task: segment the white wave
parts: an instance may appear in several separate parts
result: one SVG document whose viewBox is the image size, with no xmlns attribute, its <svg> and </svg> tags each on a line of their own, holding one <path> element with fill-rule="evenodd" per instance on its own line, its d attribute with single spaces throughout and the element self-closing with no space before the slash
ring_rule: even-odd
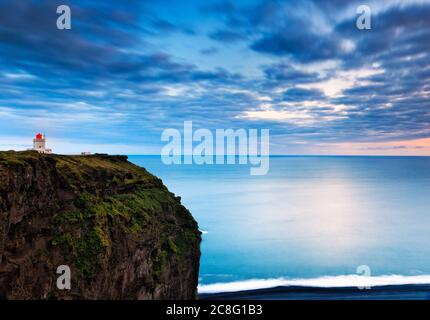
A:
<svg viewBox="0 0 430 320">
<path fill-rule="evenodd" d="M 200 294 L 207 293 L 205 294 L 225 292 L 232 292 L 271 288 L 281 286 L 299 286 L 308 287 L 331 288 L 354 287 L 371 287 L 389 285 L 401 285 L 424 284 L 430 284 L 430 275 L 417 275 L 413 276 L 395 275 L 386 275 L 370 277 L 366 276 L 351 274 L 352 275 L 326 276 L 317 278 L 289 279 L 284 278 L 266 279 L 252 279 L 248 280 L 223 283 L 218 283 L 202 285 L 199 285 L 198 290 Z"/>
</svg>

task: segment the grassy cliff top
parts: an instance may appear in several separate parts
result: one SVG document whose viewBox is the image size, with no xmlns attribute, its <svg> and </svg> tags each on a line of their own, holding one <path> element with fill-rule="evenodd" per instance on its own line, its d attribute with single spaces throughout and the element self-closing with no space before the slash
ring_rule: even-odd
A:
<svg viewBox="0 0 430 320">
<path fill-rule="evenodd" d="M 159 187 L 163 187 L 161 180 L 151 174 L 145 169 L 135 165 L 127 160 L 127 156 L 117 155 L 98 154 L 90 155 L 71 155 L 41 154 L 35 151 L 23 151 L 19 152 L 13 151 L 4 151 L 0 153 L 0 172 L 9 169 L 14 168 L 18 170 L 32 164 L 44 162 L 54 164 L 61 177 L 65 179 L 70 186 L 78 188 L 84 185 L 90 185 L 99 182 L 106 187 L 113 186 L 126 186 L 138 182 L 144 182 Z"/>
<path fill-rule="evenodd" d="M 90 155 L 68 155 L 46 154 L 41 154 L 35 151 L 0 151 L 0 165 L 17 165 L 45 158 L 50 159 L 54 159 L 59 167 L 68 166 L 81 168 L 82 166 L 100 169 L 105 169 L 123 171 L 127 171 L 139 174 L 147 173 L 146 170 L 127 161 L 127 156 L 117 155 L 98 154 Z"/>
</svg>

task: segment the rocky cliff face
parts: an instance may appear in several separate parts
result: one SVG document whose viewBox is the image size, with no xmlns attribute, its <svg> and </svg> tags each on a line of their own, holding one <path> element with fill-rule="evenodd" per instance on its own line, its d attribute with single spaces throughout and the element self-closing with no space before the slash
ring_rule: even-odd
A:
<svg viewBox="0 0 430 320">
<path fill-rule="evenodd" d="M 160 180 L 143 169 L 128 162 L 126 157 L 100 155 L 82 156 L 41 155 L 34 152 L 0 152 L 0 298 L 9 299 L 195 299 L 198 276 L 201 239 L 197 224 L 187 209 L 181 205 L 180 198 L 170 193 Z M 62 264 L 71 268 L 71 290 L 61 290 L 57 288 L 57 268 Z"/>
</svg>

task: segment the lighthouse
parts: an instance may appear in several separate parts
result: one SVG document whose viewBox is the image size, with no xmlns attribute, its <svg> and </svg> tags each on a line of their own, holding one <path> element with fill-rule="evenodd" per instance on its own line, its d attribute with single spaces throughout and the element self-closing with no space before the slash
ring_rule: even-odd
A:
<svg viewBox="0 0 430 320">
<path fill-rule="evenodd" d="M 46 138 L 44 134 L 38 133 L 34 139 L 33 140 L 33 150 L 34 150 L 40 153 L 52 153 L 52 150 L 50 149 L 46 149 Z"/>
</svg>

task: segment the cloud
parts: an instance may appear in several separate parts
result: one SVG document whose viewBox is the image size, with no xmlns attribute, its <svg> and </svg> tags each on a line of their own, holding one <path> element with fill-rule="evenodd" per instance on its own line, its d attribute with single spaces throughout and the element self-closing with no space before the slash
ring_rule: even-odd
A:
<svg viewBox="0 0 430 320">
<path fill-rule="evenodd" d="M 246 111 L 236 117 L 240 118 L 249 119 L 255 121 L 262 121 L 260 120 L 279 122 L 285 122 L 285 121 L 293 123 L 296 125 L 305 125 L 312 121 L 313 121 L 313 117 L 307 110 L 303 110 L 284 108 L 275 108 L 270 104 L 262 104 L 259 109 Z"/>
<path fill-rule="evenodd" d="M 204 55 L 211 55 L 215 54 L 219 52 L 217 48 L 215 47 L 211 47 L 207 48 L 200 50 L 200 53 Z"/>
<path fill-rule="evenodd" d="M 319 74 L 315 72 L 308 72 L 302 71 L 288 64 L 282 63 L 277 63 L 279 64 L 274 64 L 266 66 L 262 69 L 268 80 L 273 80 L 285 83 L 287 82 L 296 83 L 302 83 L 313 82 L 319 78 Z"/>
<path fill-rule="evenodd" d="M 430 1 L 371 1 L 373 30 L 360 32 L 355 26 L 357 1 L 286 1 L 264 0 L 252 2 L 211 1 L 206 4 L 175 1 L 72 1 L 72 30 L 60 31 L 55 28 L 56 6 L 60 1 L 46 0 L 24 2 L 0 1 L 0 136 L 11 136 L 18 132 L 45 130 L 63 140 L 71 134 L 86 143 L 104 144 L 108 138 L 114 144 L 124 141 L 132 145 L 158 143 L 161 128 L 181 126 L 183 120 L 192 120 L 198 126 L 210 128 L 239 127 L 269 127 L 279 148 L 283 145 L 278 139 L 304 141 L 310 147 L 330 143 L 333 148 L 349 143 L 385 143 L 397 141 L 395 146 L 408 146 L 405 150 L 391 146 L 389 150 L 404 152 L 413 150 L 405 142 L 430 137 Z M 427 151 L 428 147 L 415 150 Z"/>
<path fill-rule="evenodd" d="M 323 100 L 325 97 L 324 93 L 321 90 L 315 89 L 291 88 L 284 92 L 284 101 L 296 101 L 317 100 Z"/>
<path fill-rule="evenodd" d="M 217 41 L 225 43 L 233 43 L 247 39 L 245 38 L 247 37 L 239 32 L 236 32 L 228 30 L 216 30 L 209 35 L 210 38 Z"/>
<path fill-rule="evenodd" d="M 300 87 L 307 89 L 318 89 L 324 92 L 326 96 L 334 97 L 342 95 L 345 90 L 353 88 L 361 88 L 370 84 L 372 84 L 371 77 L 375 75 L 379 75 L 384 73 L 384 69 L 374 68 L 363 68 L 361 69 L 355 69 L 344 71 L 338 71 L 324 79 L 320 81 L 312 83 L 304 84 L 300 84 Z"/>
<path fill-rule="evenodd" d="M 159 18 L 153 18 L 151 22 L 151 26 L 160 34 L 162 35 L 167 33 L 179 32 L 184 33 L 190 35 L 195 35 L 196 33 L 194 29 L 184 24 L 175 24 L 167 20 Z"/>
</svg>

